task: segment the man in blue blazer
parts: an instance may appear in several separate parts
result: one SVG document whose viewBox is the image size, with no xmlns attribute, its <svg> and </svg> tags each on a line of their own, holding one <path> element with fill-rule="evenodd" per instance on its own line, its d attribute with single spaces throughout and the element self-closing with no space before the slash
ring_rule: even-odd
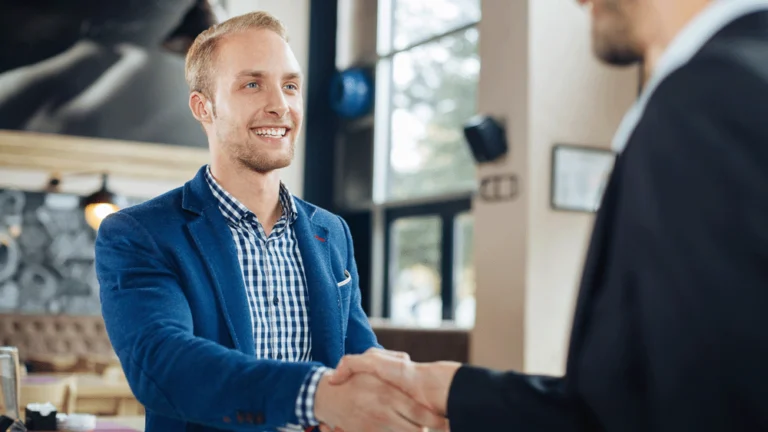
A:
<svg viewBox="0 0 768 432">
<path fill-rule="evenodd" d="M 279 20 L 265 13 L 257 12 L 233 18 L 200 34 L 187 55 L 186 77 L 190 87 L 189 107 L 208 135 L 212 159 L 188 184 L 148 202 L 111 215 L 100 226 L 96 246 L 96 265 L 101 291 L 102 308 L 107 330 L 134 393 L 147 410 L 146 430 L 152 432 L 243 430 L 304 430 L 322 424 L 350 431 L 375 430 L 419 431 L 421 426 L 440 427 L 444 421 L 391 385 L 363 374 L 341 387 L 329 386 L 329 372 L 345 354 L 363 353 L 378 344 L 361 307 L 359 284 L 349 228 L 341 218 L 294 197 L 279 179 L 278 170 L 289 165 L 303 116 L 302 75 Z"/>
<path fill-rule="evenodd" d="M 768 431 L 768 314 L 768 223 L 768 4 L 768 0 L 578 0 L 591 8 L 593 50 L 600 60 L 616 66 L 635 64 L 642 59 L 647 80 L 640 96 L 622 121 L 613 143 L 618 156 L 597 214 L 575 308 L 565 374 L 561 376 L 530 375 L 513 371 L 504 372 L 450 362 L 416 364 L 375 353 L 346 357 L 337 368 L 333 381 L 340 382 L 351 372 L 372 372 L 399 385 L 430 406 L 449 415 L 451 432 L 499 431 L 614 432 L 739 432 Z"/>
</svg>

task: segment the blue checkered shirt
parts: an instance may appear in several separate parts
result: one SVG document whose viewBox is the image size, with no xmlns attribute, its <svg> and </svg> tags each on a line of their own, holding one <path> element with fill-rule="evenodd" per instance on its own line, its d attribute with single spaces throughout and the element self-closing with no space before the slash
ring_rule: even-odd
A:
<svg viewBox="0 0 768 432">
<path fill-rule="evenodd" d="M 212 192 L 219 202 L 219 208 L 227 221 L 235 243 L 242 273 L 252 320 L 256 357 L 263 359 L 273 359 L 299 362 L 312 360 L 312 353 L 307 285 L 302 260 L 295 233 L 292 225 L 298 216 L 294 200 L 287 188 L 281 182 L 279 197 L 283 213 L 268 237 L 254 214 L 218 184 L 207 166 L 205 178 Z M 307 376 L 297 397 L 296 414 L 302 426 L 314 426 L 318 424 L 314 414 L 314 398 L 318 382 L 327 368 L 315 367 Z"/>
</svg>

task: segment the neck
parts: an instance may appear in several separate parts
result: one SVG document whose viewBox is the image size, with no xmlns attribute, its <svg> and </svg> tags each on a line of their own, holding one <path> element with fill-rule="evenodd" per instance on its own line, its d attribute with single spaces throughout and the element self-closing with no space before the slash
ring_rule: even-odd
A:
<svg viewBox="0 0 768 432">
<path fill-rule="evenodd" d="M 645 5 L 639 13 L 641 17 L 639 20 L 638 35 L 640 39 L 644 41 L 644 77 L 646 81 L 655 70 L 659 60 L 670 44 L 683 29 L 694 18 L 706 8 L 712 0 L 688 0 L 684 1 L 652 0 Z"/>
<path fill-rule="evenodd" d="M 256 172 L 239 165 L 218 163 L 215 159 L 211 164 L 211 172 L 218 183 L 229 193 L 256 215 L 262 225 L 271 226 L 275 224 L 282 214 L 282 210 L 279 199 L 280 183 L 279 173 L 275 170 L 265 173 Z"/>
</svg>

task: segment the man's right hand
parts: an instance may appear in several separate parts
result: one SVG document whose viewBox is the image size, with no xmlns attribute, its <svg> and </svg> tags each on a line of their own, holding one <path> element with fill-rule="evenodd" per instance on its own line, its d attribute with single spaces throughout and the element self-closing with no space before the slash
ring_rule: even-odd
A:
<svg viewBox="0 0 768 432">
<path fill-rule="evenodd" d="M 318 421 L 332 429 L 337 428 L 349 432 L 372 432 L 385 431 L 420 432 L 426 427 L 437 430 L 448 430 L 446 419 L 413 400 L 401 391 L 371 375 L 365 374 L 355 375 L 341 385 L 330 385 L 330 375 L 326 374 L 320 380 L 315 396 L 315 416 Z"/>
</svg>

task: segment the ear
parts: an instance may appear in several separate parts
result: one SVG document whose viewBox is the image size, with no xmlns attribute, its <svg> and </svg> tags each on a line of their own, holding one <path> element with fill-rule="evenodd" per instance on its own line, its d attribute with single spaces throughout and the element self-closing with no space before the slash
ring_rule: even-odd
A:
<svg viewBox="0 0 768 432">
<path fill-rule="evenodd" d="M 195 91 L 190 94 L 189 101 L 189 107 L 194 117 L 203 124 L 212 122 L 213 116 L 213 109 L 212 102 L 200 92 Z"/>
</svg>

